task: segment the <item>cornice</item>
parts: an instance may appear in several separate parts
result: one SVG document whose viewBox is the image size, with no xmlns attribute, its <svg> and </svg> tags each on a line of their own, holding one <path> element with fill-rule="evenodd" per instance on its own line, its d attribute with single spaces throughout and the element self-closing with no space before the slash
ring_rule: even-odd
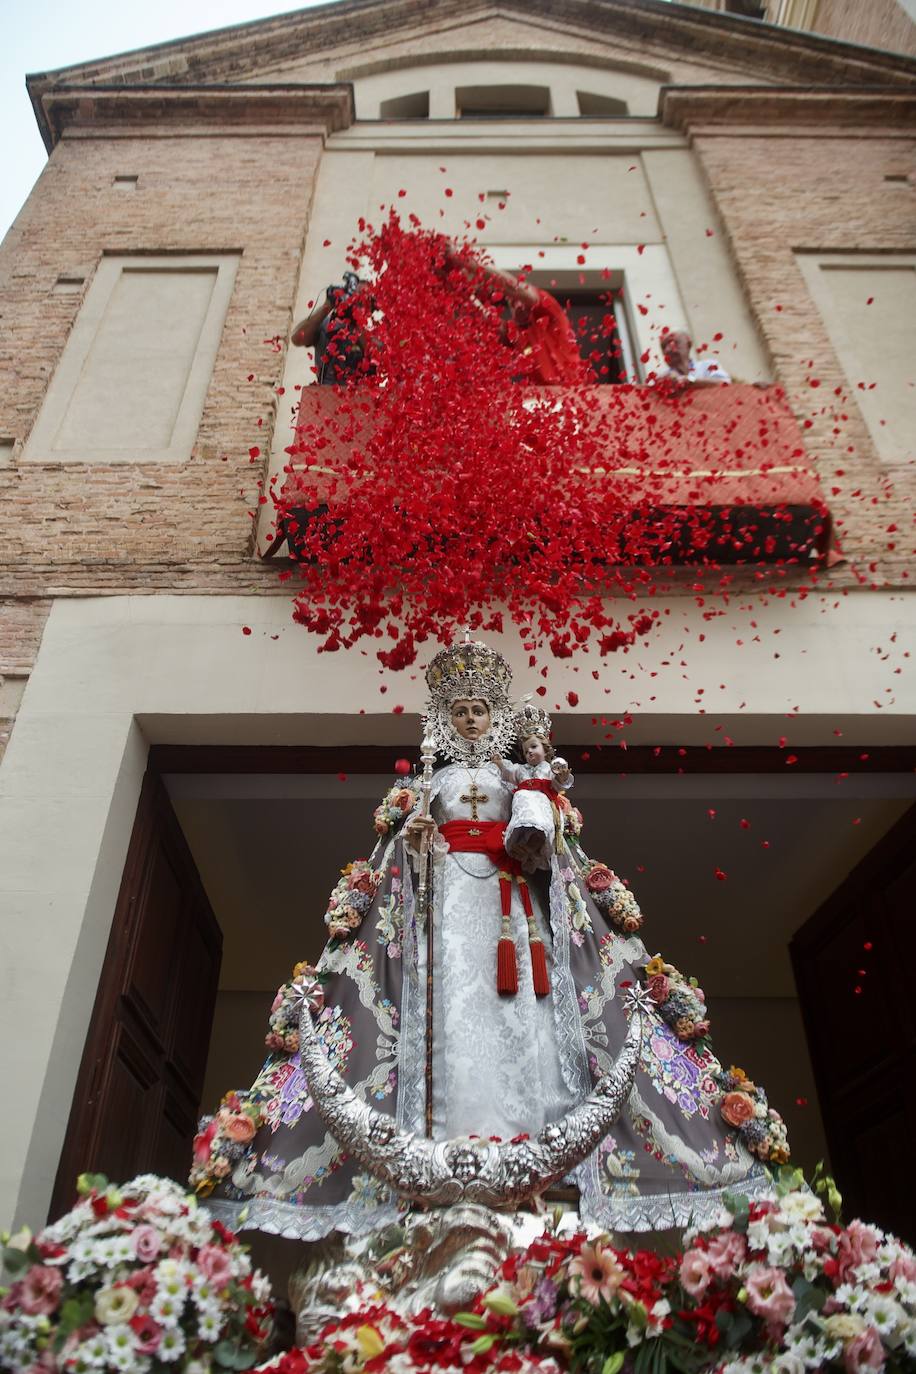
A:
<svg viewBox="0 0 916 1374">
<path fill-rule="evenodd" d="M 698 126 L 750 126 L 873 127 L 916 128 L 916 90 L 907 91 L 895 86 L 877 86 L 848 89 L 804 86 L 669 86 L 662 87 L 659 98 L 658 114 L 664 124 L 685 133 Z"/>
<path fill-rule="evenodd" d="M 49 152 L 65 133 L 112 127 L 128 131 L 154 126 L 157 130 L 178 129 L 191 124 L 197 128 L 240 129 L 313 126 L 325 135 L 348 128 L 354 119 L 353 92 L 350 83 L 310 84 L 285 83 L 268 85 L 144 86 L 59 85 L 33 91 L 33 101 L 44 141 Z"/>
<path fill-rule="evenodd" d="M 538 18 L 587 30 L 598 42 L 626 38 L 684 56 L 766 74 L 774 80 L 852 85 L 916 83 L 916 59 L 665 0 L 498 0 L 466 0 L 459 12 L 462 21 L 491 16 L 529 22 Z M 400 33 L 455 20 L 455 0 L 338 0 L 331 4 L 206 33 L 26 78 L 28 86 L 113 84 L 156 85 L 238 82 L 304 54 L 313 55 L 358 43 L 365 52 Z"/>
</svg>

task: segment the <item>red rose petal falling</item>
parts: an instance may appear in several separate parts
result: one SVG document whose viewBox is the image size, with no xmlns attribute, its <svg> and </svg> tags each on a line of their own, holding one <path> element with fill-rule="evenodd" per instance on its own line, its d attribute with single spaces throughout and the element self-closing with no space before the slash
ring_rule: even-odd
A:
<svg viewBox="0 0 916 1374">
<path fill-rule="evenodd" d="M 663 404 L 686 414 L 695 397 L 690 389 L 605 387 L 598 418 L 590 385 L 546 386 L 537 370 L 537 349 L 517 347 L 523 325 L 507 315 L 503 284 L 478 270 L 473 244 L 458 245 L 464 267 L 456 265 L 452 244 L 411 217 L 408 231 L 393 210 L 378 233 L 363 225 L 365 237 L 347 250 L 348 263 L 365 263 L 370 286 L 351 305 L 353 328 L 365 337 L 364 361 L 346 386 L 304 388 L 315 404 L 299 423 L 283 494 L 272 485 L 269 493 L 294 545 L 299 585 L 293 618 L 321 638 L 320 651 L 336 651 L 371 637 L 383 667 L 400 670 L 414 663 L 420 646 L 430 640 L 449 642 L 466 623 L 473 632 L 499 633 L 505 628 L 500 604 L 525 641 L 565 659 L 592 643 L 602 655 L 628 650 L 660 624 L 660 613 L 637 605 L 664 591 L 657 568 L 678 563 L 673 548 L 689 546 L 707 575 L 718 567 L 703 555 L 712 538 L 707 506 L 674 509 L 665 492 L 682 480 L 662 444 L 650 444 L 651 425 L 633 411 Z M 774 562 L 752 515 L 729 529 L 742 563 Z M 613 299 L 609 290 L 604 341 L 615 345 Z M 780 457 L 767 454 L 766 424 L 761 422 L 762 470 Z M 614 433 L 613 476 L 594 478 L 608 467 L 608 433 Z M 588 367 L 575 357 L 575 371 L 586 382 Z M 713 594 L 715 576 L 697 590 Z M 646 482 L 659 488 L 647 504 Z"/>
</svg>

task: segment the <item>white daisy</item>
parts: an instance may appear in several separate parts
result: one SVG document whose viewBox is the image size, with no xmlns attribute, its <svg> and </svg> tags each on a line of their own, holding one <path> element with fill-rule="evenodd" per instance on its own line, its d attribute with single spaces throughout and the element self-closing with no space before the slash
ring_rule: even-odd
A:
<svg viewBox="0 0 916 1374">
<path fill-rule="evenodd" d="M 178 1327 L 168 1329 L 163 1332 L 159 1347 L 156 1353 L 159 1360 L 165 1363 L 170 1363 L 178 1360 L 184 1351 L 186 1342 L 184 1334 Z"/>
</svg>

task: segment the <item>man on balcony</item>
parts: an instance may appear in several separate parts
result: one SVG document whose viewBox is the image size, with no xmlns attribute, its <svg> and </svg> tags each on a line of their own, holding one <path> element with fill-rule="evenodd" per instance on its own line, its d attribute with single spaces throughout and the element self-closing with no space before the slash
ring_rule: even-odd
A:
<svg viewBox="0 0 916 1374">
<path fill-rule="evenodd" d="M 679 330 L 665 333 L 660 342 L 666 365 L 658 374 L 658 380 L 664 379 L 673 382 L 681 382 L 705 386 L 731 383 L 731 378 L 717 358 L 709 358 L 698 361 L 691 354 L 692 342 L 687 331 Z"/>
</svg>

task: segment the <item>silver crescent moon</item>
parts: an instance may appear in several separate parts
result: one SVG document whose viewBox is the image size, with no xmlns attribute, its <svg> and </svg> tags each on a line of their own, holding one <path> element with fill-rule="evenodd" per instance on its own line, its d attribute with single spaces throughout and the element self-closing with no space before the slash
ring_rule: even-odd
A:
<svg viewBox="0 0 916 1374">
<path fill-rule="evenodd" d="M 471 1138 L 436 1141 L 401 1130 L 392 1119 L 360 1101 L 328 1059 L 316 1035 L 308 1002 L 304 999 L 300 1020 L 300 1051 L 302 1068 L 316 1111 L 342 1148 L 378 1179 L 409 1200 L 434 1205 L 471 1202 L 494 1208 L 517 1207 L 561 1180 L 596 1148 L 618 1117 L 631 1092 L 639 1060 L 644 1019 L 649 1013 L 649 999 L 642 988 L 633 988 L 627 995 L 630 1020 L 624 1043 L 610 1071 L 602 1076 L 589 1096 L 560 1119 L 545 1126 L 535 1138 L 503 1143 Z"/>
</svg>

